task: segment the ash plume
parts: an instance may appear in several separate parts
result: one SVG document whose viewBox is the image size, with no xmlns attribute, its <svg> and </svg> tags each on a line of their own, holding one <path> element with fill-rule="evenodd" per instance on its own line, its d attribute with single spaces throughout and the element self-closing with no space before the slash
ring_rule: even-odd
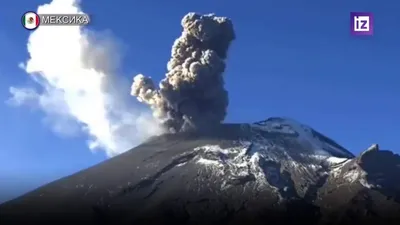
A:
<svg viewBox="0 0 400 225">
<path fill-rule="evenodd" d="M 153 116 L 157 118 L 162 124 L 172 132 L 178 132 L 190 129 L 198 129 L 204 126 L 221 123 L 226 116 L 226 112 L 229 101 L 228 94 L 224 87 L 224 81 L 223 74 L 226 66 L 225 61 L 230 44 L 235 39 L 235 35 L 232 23 L 227 17 L 218 17 L 213 14 L 201 15 L 194 13 L 188 13 L 182 20 L 181 24 L 183 28 L 183 32 L 173 45 L 172 49 L 171 58 L 168 63 L 166 77 L 159 83 L 159 89 L 156 89 L 152 79 L 141 74 L 135 76 L 131 89 L 131 95 L 136 96 L 139 101 L 149 105 L 153 112 Z"/>
</svg>

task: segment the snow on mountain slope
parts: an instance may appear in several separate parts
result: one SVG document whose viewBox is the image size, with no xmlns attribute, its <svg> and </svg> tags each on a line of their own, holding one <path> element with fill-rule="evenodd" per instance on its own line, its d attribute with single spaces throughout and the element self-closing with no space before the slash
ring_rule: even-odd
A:
<svg viewBox="0 0 400 225">
<path fill-rule="evenodd" d="M 266 120 L 254 123 L 252 126 L 259 129 L 269 132 L 285 133 L 297 137 L 299 142 L 301 142 L 306 145 L 310 145 L 317 155 L 333 155 L 345 157 L 350 158 L 354 157 L 350 152 L 339 145 L 332 140 L 321 134 L 310 127 L 300 123 L 292 119 L 288 118 L 284 118 L 274 117 Z"/>
<path fill-rule="evenodd" d="M 250 135 L 233 142 L 230 147 L 224 147 L 220 145 L 211 145 L 201 146 L 195 149 L 198 153 L 196 159 L 198 164 L 203 165 L 215 175 L 226 179 L 223 183 L 221 189 L 229 188 L 230 184 L 245 180 L 250 180 L 254 179 L 257 188 L 271 188 L 278 192 L 286 192 L 291 188 L 296 191 L 294 193 L 299 196 L 304 197 L 311 186 L 314 186 L 327 178 L 332 170 L 338 165 L 350 160 L 355 157 L 351 153 L 336 143 L 309 127 L 287 118 L 271 118 L 252 124 L 241 125 L 243 130 Z"/>
</svg>

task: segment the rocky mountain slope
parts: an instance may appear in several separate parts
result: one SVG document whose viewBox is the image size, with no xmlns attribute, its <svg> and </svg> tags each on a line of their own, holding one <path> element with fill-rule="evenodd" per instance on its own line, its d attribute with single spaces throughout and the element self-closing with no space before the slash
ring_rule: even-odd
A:
<svg viewBox="0 0 400 225">
<path fill-rule="evenodd" d="M 270 118 L 253 124 L 223 124 L 206 131 L 168 134 L 153 138 L 145 143 L 125 153 L 72 175 L 53 182 L 16 199 L 0 205 L 0 224 L 79 224 L 270 224 L 375 224 L 383 222 L 387 224 L 400 224 L 400 157 L 389 151 L 381 150 L 375 144 L 356 157 L 343 147 L 311 128 L 286 118 Z"/>
</svg>

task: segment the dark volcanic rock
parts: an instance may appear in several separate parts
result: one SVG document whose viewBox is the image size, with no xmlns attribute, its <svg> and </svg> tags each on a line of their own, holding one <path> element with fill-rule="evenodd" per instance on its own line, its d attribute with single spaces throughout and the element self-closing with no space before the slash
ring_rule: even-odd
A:
<svg viewBox="0 0 400 225">
<path fill-rule="evenodd" d="M 354 157 L 351 153 L 328 138 L 308 127 L 287 119 L 271 118 L 265 121 L 253 124 L 225 124 L 206 132 L 170 134 L 155 137 L 143 144 L 125 153 L 92 167 L 39 188 L 27 194 L 0 206 L 0 224 L 7 224 L 189 224 L 375 224 L 379 223 L 392 224 L 400 224 L 397 220 L 400 214 L 400 157 L 389 151 L 379 150 L 378 146 L 373 146 L 358 157 Z"/>
</svg>

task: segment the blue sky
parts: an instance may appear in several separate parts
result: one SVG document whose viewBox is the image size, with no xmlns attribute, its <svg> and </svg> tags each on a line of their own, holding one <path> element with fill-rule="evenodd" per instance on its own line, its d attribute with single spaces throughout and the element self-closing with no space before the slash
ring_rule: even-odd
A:
<svg viewBox="0 0 400 225">
<path fill-rule="evenodd" d="M 398 27 L 400 3 L 393 0 L 383 2 L 355 0 L 350 2 L 340 1 L 261 1 L 249 0 L 245 2 L 224 0 L 218 1 L 207 0 L 203 1 L 135 1 L 121 0 L 116 4 L 103 0 L 93 1 L 83 0 L 81 4 L 83 11 L 91 15 L 92 22 L 88 29 L 99 31 L 109 30 L 124 46 L 120 52 L 124 56 L 117 73 L 124 79 L 131 80 L 133 75 L 140 73 L 151 76 L 158 81 L 164 76 L 172 44 L 181 33 L 180 20 L 189 11 L 204 13 L 214 12 L 219 15 L 229 17 L 233 20 L 237 38 L 231 47 L 226 74 L 226 87 L 229 91 L 230 99 L 227 122 L 251 122 L 274 116 L 288 116 L 308 125 L 332 138 L 356 154 L 376 142 L 384 148 L 400 153 L 400 145 L 398 141 L 400 120 L 400 69 L 399 65 L 400 39 L 400 30 L 393 27 Z M 23 106 L 14 108 L 5 103 L 0 104 L 0 144 L 0 190 L 7 190 L 7 196 L 0 196 L 0 202 L 20 194 L 45 183 L 93 165 L 107 158 L 103 151 L 91 152 L 87 145 L 87 136 L 83 133 L 68 137 L 55 133 L 45 121 L 46 116 L 42 111 Z M 26 45 L 30 33 L 22 28 L 20 18 L 25 11 L 36 11 L 38 6 L 49 2 L 36 0 L 8 2 L 8 7 L 0 16 L 0 98 L 4 103 L 11 97 L 9 90 L 11 86 L 20 87 L 36 85 L 18 65 L 29 58 Z M 375 34 L 371 37 L 351 37 L 349 31 L 349 15 L 351 11 L 373 12 L 375 17 Z M 129 97 L 129 89 L 120 93 Z M 136 100 L 132 97 L 129 101 L 135 106 Z"/>
</svg>

